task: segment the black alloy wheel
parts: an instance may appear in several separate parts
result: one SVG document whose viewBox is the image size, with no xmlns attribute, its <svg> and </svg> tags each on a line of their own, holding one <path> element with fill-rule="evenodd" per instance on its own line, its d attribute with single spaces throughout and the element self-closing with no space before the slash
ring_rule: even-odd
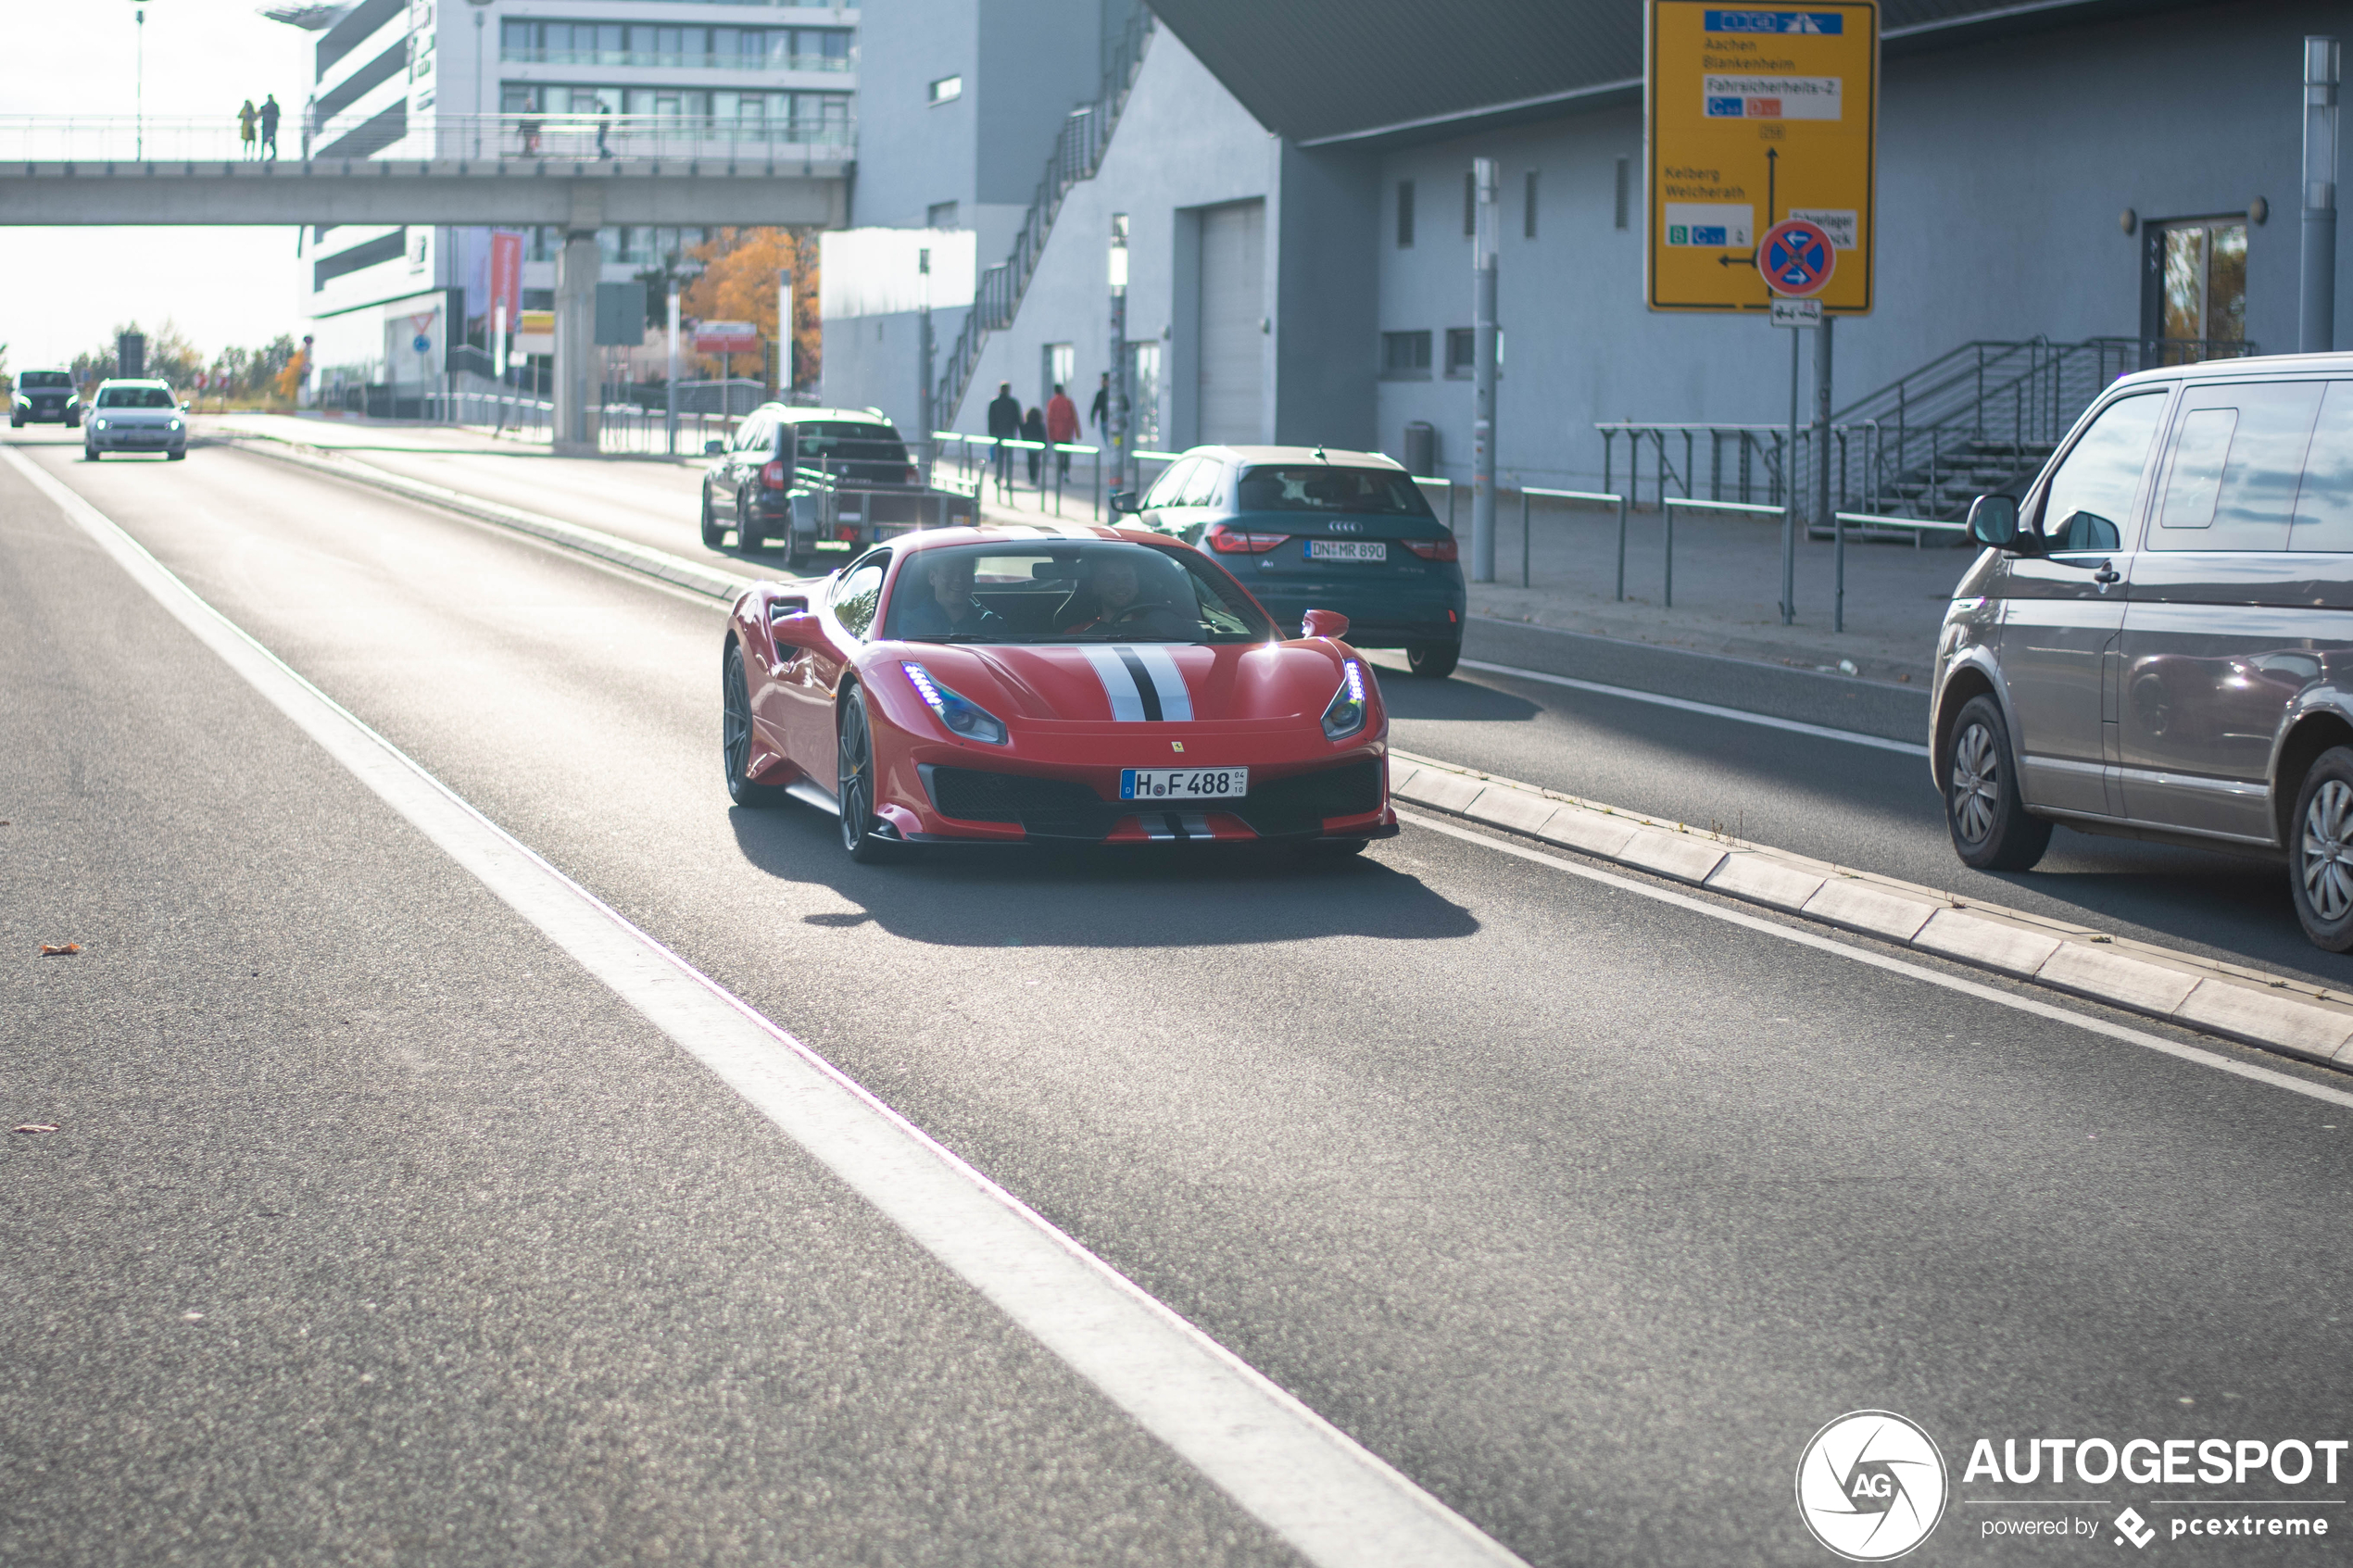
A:
<svg viewBox="0 0 2353 1568">
<path fill-rule="evenodd" d="M 1416 677 L 1430 679 L 1444 679 L 1454 671 L 1460 656 L 1460 644 L 1459 640 L 1451 642 L 1409 644 L 1406 650 L 1410 672 Z"/>
<path fill-rule="evenodd" d="M 749 809 L 763 809 L 779 803 L 785 797 L 785 790 L 750 782 L 747 774 L 752 737 L 751 717 L 743 657 L 739 644 L 729 641 L 723 666 L 723 759 L 726 789 L 734 804 Z"/>
<path fill-rule="evenodd" d="M 719 550 L 724 544 L 724 527 L 716 518 L 711 506 L 709 489 L 706 485 L 701 488 L 700 513 L 700 537 L 703 545 L 707 549 Z"/>
<path fill-rule="evenodd" d="M 2289 842 L 2291 890 L 2298 918 L 2309 940 L 2324 950 L 2340 953 L 2353 948 L 2353 747 L 2339 746 L 2323 753 L 2308 771 L 2298 791 Z"/>
<path fill-rule="evenodd" d="M 740 547 L 748 552 L 764 549 L 766 541 L 749 494 L 739 493 L 736 498 L 737 534 Z"/>
<path fill-rule="evenodd" d="M 840 809 L 840 827 L 843 845 L 855 862 L 873 863 L 885 859 L 891 846 L 875 831 L 881 825 L 874 811 L 875 771 L 868 717 L 862 693 L 853 686 L 842 703 L 838 727 L 838 775 L 837 794 Z"/>
<path fill-rule="evenodd" d="M 1980 695 L 1965 705 L 1952 726 L 1944 758 L 1948 828 L 1958 857 L 1973 869 L 1994 871 L 2025 871 L 2035 865 L 2045 852 L 2053 831 L 2051 822 L 2031 815 L 2023 806 L 2011 744 L 2000 708 L 1992 695 Z"/>
</svg>

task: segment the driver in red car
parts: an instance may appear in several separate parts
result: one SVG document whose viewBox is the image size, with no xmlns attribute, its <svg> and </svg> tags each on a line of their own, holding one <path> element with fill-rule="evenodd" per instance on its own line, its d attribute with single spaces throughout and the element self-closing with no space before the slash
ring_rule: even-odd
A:
<svg viewBox="0 0 2353 1568">
<path fill-rule="evenodd" d="M 977 600 L 975 594 L 975 562 L 971 555 L 960 551 L 945 553 L 927 562 L 914 563 L 925 572 L 927 594 L 912 602 L 898 620 L 895 633 L 902 637 L 975 636 L 1002 632 L 1004 621 Z"/>
<path fill-rule="evenodd" d="M 1164 637 L 1185 636 L 1195 630 L 1177 611 L 1145 592 L 1134 559 L 1125 553 L 1094 555 L 1088 562 L 1083 584 L 1065 606 L 1061 618 L 1063 633 Z"/>
</svg>

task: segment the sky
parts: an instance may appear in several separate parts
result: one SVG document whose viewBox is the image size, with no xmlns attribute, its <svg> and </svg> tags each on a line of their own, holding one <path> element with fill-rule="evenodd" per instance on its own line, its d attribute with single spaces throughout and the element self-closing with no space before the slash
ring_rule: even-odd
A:
<svg viewBox="0 0 2353 1568">
<path fill-rule="evenodd" d="M 304 294 L 294 228 L 10 228 L 0 242 L 0 336 L 11 370 L 61 363 L 109 341 L 116 325 L 134 319 L 151 330 L 169 318 L 208 357 L 229 345 L 258 345 L 283 332 L 302 334 Z M 20 136 L 10 122 L 22 116 L 131 116 L 134 111 L 135 10 L 145 8 L 145 108 L 151 117 L 233 116 L 241 102 L 272 94 L 297 111 L 308 93 L 308 56 L 317 35 L 263 19 L 248 0 L 0 0 L 0 157 L 10 157 Z"/>
</svg>

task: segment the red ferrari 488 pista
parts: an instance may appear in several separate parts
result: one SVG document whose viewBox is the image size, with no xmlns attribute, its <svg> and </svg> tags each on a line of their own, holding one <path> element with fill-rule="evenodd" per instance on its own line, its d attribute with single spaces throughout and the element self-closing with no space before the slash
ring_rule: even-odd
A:
<svg viewBox="0 0 2353 1568">
<path fill-rule="evenodd" d="M 868 552 L 821 583 L 757 585 L 736 601 L 724 642 L 723 743 L 727 789 L 736 805 L 758 808 L 792 797 L 838 812 L 844 847 L 863 860 L 907 844 L 999 842 L 1129 843 L 1186 840 L 1266 840 L 1343 855 L 1398 831 L 1387 793 L 1385 712 L 1374 673 L 1346 642 L 1343 617 L 1310 610 L 1302 635 L 1289 636 L 1217 562 L 1181 542 L 1137 530 L 1007 525 L 912 533 Z"/>
</svg>

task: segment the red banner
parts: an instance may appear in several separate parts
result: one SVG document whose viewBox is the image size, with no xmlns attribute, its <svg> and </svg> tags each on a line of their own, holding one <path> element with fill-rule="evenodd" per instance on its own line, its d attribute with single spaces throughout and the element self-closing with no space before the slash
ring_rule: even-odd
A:
<svg viewBox="0 0 2353 1568">
<path fill-rule="evenodd" d="M 494 308 L 503 303 L 508 329 L 513 331 L 520 319 L 521 270 L 522 259 L 522 236 L 520 232 L 494 231 L 491 236 L 489 305 Z"/>
</svg>

